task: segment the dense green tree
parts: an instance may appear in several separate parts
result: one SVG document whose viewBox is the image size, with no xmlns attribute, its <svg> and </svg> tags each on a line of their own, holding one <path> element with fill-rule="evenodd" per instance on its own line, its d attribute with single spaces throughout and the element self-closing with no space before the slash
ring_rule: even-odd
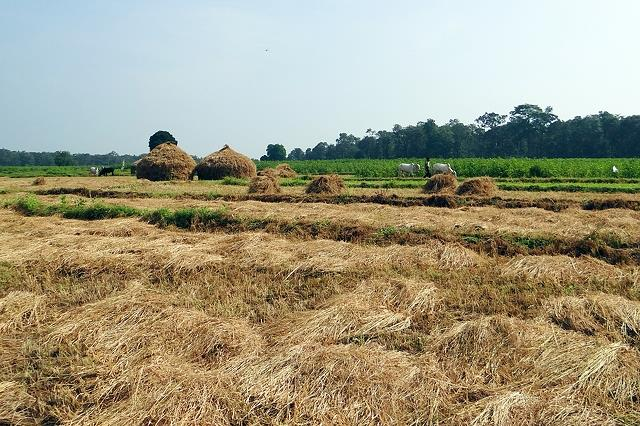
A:
<svg viewBox="0 0 640 426">
<path fill-rule="evenodd" d="M 294 148 L 287 156 L 288 161 L 289 160 L 304 160 L 305 158 L 305 152 L 300 148 Z"/>
<path fill-rule="evenodd" d="M 281 161 L 286 159 L 286 150 L 284 146 L 280 144 L 268 144 L 266 150 L 266 159 L 273 161 Z"/>
<path fill-rule="evenodd" d="M 56 151 L 54 154 L 54 162 L 56 166 L 70 166 L 75 164 L 75 163 L 71 154 L 67 151 Z"/>
<path fill-rule="evenodd" d="M 150 151 L 159 145 L 163 143 L 171 143 L 177 146 L 177 140 L 167 131 L 161 130 L 153 134 L 149 139 L 149 149 Z"/>
</svg>

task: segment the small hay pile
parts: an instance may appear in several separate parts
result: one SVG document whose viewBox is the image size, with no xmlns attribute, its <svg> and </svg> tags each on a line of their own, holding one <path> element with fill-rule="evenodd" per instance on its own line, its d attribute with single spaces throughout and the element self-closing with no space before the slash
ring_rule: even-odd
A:
<svg viewBox="0 0 640 426">
<path fill-rule="evenodd" d="M 497 187 L 495 183 L 492 178 L 488 177 L 480 177 L 466 180 L 457 188 L 456 195 L 467 195 L 484 196 L 489 197 L 494 195 L 497 191 Z"/>
<path fill-rule="evenodd" d="M 457 181 L 456 177 L 451 174 L 436 174 L 429 179 L 426 183 L 423 188 L 423 193 L 436 193 L 451 192 L 455 191 L 457 185 Z"/>
<path fill-rule="evenodd" d="M 195 170 L 199 180 L 219 180 L 225 177 L 248 178 L 256 177 L 256 167 L 253 161 L 249 158 L 231 149 L 227 144 L 222 149 L 205 157 L 200 164 L 198 164 Z"/>
<path fill-rule="evenodd" d="M 46 181 L 44 177 L 37 177 L 32 183 L 33 186 L 41 186 L 46 184 Z"/>
<path fill-rule="evenodd" d="M 344 182 L 340 176 L 333 174 L 327 175 L 320 176 L 313 180 L 307 187 L 305 191 L 308 194 L 326 194 L 331 195 L 336 194 L 340 194 L 345 188 Z"/>
<path fill-rule="evenodd" d="M 269 176 L 275 178 L 279 177 L 278 176 L 278 173 L 276 169 L 272 168 L 265 168 L 265 169 L 258 171 L 257 174 L 259 176 Z"/>
<path fill-rule="evenodd" d="M 580 332 L 589 335 L 599 334 L 604 335 L 615 341 L 624 340 L 631 344 L 640 344 L 640 302 L 632 301 L 620 296 L 605 294 L 598 294 L 585 297 L 566 296 L 557 298 L 544 302 L 544 308 L 549 319 L 563 328 Z"/>
<path fill-rule="evenodd" d="M 286 163 L 283 163 L 278 165 L 275 170 L 276 170 L 277 174 L 279 177 L 288 178 L 294 178 L 298 176 L 296 172 L 292 169 L 290 165 Z"/>
<path fill-rule="evenodd" d="M 147 179 L 151 181 L 189 180 L 196 165 L 195 161 L 185 152 L 176 145 L 169 143 L 163 143 L 155 148 L 146 156 L 139 161 L 136 167 L 136 177 L 139 179 Z"/>
<path fill-rule="evenodd" d="M 269 175 L 264 175 L 252 178 L 250 184 L 248 188 L 248 193 L 259 194 L 277 194 L 281 193 L 281 189 L 278 182 L 277 178 Z"/>
</svg>

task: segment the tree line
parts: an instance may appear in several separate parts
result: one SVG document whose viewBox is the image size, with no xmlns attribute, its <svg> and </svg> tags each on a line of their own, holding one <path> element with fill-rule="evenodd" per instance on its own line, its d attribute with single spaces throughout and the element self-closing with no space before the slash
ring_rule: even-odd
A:
<svg viewBox="0 0 640 426">
<path fill-rule="evenodd" d="M 640 115 L 622 116 L 604 112 L 563 121 L 554 114 L 551 107 L 542 108 L 531 104 L 524 104 L 515 107 L 507 116 L 490 111 L 478 117 L 473 124 L 466 124 L 454 119 L 443 125 L 438 125 L 431 119 L 407 126 L 395 125 L 392 130 L 375 131 L 368 129 L 363 137 L 341 132 L 334 143 L 320 142 L 310 149 L 294 148 L 287 154 L 282 144 L 269 144 L 263 160 L 311 160 L 357 158 L 381 159 L 400 158 L 512 157 L 555 158 L 640 157 Z"/>
<path fill-rule="evenodd" d="M 0 166 L 72 166 L 76 165 L 81 166 L 89 165 L 106 166 L 121 164 L 123 160 L 127 165 L 140 158 L 140 155 L 121 155 L 116 152 L 112 152 L 105 154 L 97 154 L 79 153 L 73 154 L 67 151 L 45 152 L 37 152 L 15 151 L 4 149 L 0 149 Z"/>
</svg>

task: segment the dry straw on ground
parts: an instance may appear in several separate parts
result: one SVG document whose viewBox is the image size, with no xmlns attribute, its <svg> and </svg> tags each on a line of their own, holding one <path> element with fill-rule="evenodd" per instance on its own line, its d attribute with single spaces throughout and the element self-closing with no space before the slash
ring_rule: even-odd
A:
<svg viewBox="0 0 640 426">
<path fill-rule="evenodd" d="M 466 180 L 456 189 L 456 194 L 460 195 L 491 196 L 495 195 L 497 191 L 497 187 L 495 183 L 492 178 L 488 177 L 480 177 Z"/>
<path fill-rule="evenodd" d="M 33 186 L 41 186 L 46 184 L 46 181 L 44 177 L 37 177 L 32 183 Z"/>
<path fill-rule="evenodd" d="M 248 193 L 257 194 L 277 194 L 281 193 L 281 189 L 279 184 L 277 178 L 272 176 L 257 176 L 251 179 L 248 189 Z"/>
<path fill-rule="evenodd" d="M 294 178 L 298 176 L 297 174 L 290 165 L 286 163 L 283 163 L 278 165 L 275 169 L 279 177 L 288 178 Z"/>
<path fill-rule="evenodd" d="M 256 167 L 254 162 L 249 158 L 233 150 L 226 144 L 222 149 L 207 156 L 198 164 L 195 170 L 199 180 L 219 180 L 225 177 L 250 178 L 256 176 Z"/>
<path fill-rule="evenodd" d="M 308 194 L 320 194 L 333 195 L 340 194 L 345 188 L 344 182 L 340 176 L 333 174 L 327 175 L 320 176 L 314 179 L 307 187 L 305 191 Z"/>
<path fill-rule="evenodd" d="M 456 177 L 451 174 L 436 174 L 430 178 L 423 187 L 423 193 L 433 193 L 454 192 L 457 185 L 457 181 Z"/>
<path fill-rule="evenodd" d="M 190 179 L 196 164 L 194 160 L 185 152 L 176 145 L 169 143 L 163 143 L 155 148 L 146 156 L 139 161 L 136 168 L 136 177 L 140 179 L 147 179 L 153 181 L 186 180 Z"/>
</svg>

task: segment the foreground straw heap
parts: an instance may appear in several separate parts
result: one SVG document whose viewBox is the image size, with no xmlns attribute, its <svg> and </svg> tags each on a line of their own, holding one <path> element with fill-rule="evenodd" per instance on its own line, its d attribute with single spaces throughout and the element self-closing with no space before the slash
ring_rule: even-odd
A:
<svg viewBox="0 0 640 426">
<path fill-rule="evenodd" d="M 592 256 L 544 255 L 493 255 L 466 247 L 449 235 L 484 218 L 495 227 L 512 226 L 520 242 L 547 225 L 555 233 L 573 223 L 572 233 L 585 232 L 608 221 L 611 231 L 633 233 L 636 212 L 553 212 L 536 209 L 505 211 L 491 207 L 460 210 L 363 205 L 305 205 L 243 201 L 227 205 L 228 215 L 253 214 L 252 228 L 238 232 L 222 227 L 205 232 L 155 226 L 132 217 L 100 220 L 66 219 L 59 215 L 32 218 L 11 209 L 0 209 L 0 367 L 0 423 L 17 424 L 317 424 L 592 425 L 638 424 L 640 418 L 640 272 L 636 263 L 611 264 Z M 401 235 L 391 242 L 349 243 L 344 235 L 322 240 L 298 229 L 300 215 L 312 222 L 314 213 L 355 225 L 375 222 L 383 235 L 401 234 L 397 222 L 426 221 L 443 232 L 427 244 L 403 245 Z M 130 206 L 142 207 L 167 200 L 129 199 Z M 277 216 L 288 225 L 270 229 L 266 218 Z M 331 224 L 318 219 L 311 230 L 318 233 Z"/>
</svg>

